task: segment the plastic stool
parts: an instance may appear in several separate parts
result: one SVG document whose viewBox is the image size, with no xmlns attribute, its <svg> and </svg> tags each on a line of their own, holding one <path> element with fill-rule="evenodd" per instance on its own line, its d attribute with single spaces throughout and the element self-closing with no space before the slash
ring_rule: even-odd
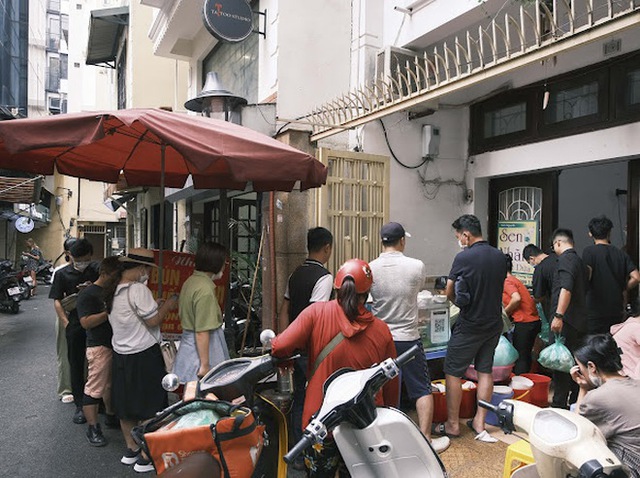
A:
<svg viewBox="0 0 640 478">
<path fill-rule="evenodd" d="M 509 478 L 515 470 L 524 466 L 535 462 L 533 457 L 530 445 L 526 440 L 520 440 L 519 441 L 510 445 L 507 449 L 503 473 L 503 478 Z M 514 461 L 518 463 L 514 467 L 513 464 Z"/>
</svg>

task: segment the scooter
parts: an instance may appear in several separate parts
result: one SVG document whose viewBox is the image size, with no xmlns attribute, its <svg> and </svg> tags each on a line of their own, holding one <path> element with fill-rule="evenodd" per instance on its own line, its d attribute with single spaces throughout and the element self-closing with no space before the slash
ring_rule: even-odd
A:
<svg viewBox="0 0 640 478">
<path fill-rule="evenodd" d="M 428 441 L 409 417 L 395 408 L 376 406 L 374 397 L 386 382 L 398 376 L 400 368 L 419 353 L 419 348 L 415 346 L 394 360 L 390 358 L 368 369 L 356 371 L 349 369 L 338 370 L 327 379 L 324 386 L 324 399 L 320 408 L 304 431 L 303 437 L 284 457 L 285 462 L 292 463 L 299 454 L 316 443 L 321 443 L 332 432 L 337 446 L 351 476 L 355 478 L 397 478 L 427 477 L 440 478 L 448 476 L 443 463 Z"/>
<path fill-rule="evenodd" d="M 15 272 L 13 272 L 9 269 L 0 267 L 0 308 L 1 308 L 15 314 L 19 312 L 19 304 L 22 299 L 23 294 L 23 290 L 20 286 Z"/>
<path fill-rule="evenodd" d="M 245 406 L 252 409 L 258 421 L 266 426 L 264 442 L 252 476 L 256 478 L 287 478 L 287 467 L 282 457 L 288 448 L 288 436 L 286 415 L 289 411 L 292 401 L 292 383 L 291 370 L 285 365 L 298 356 L 282 359 L 278 359 L 267 354 L 252 358 L 246 357 L 231 359 L 221 363 L 212 369 L 197 383 L 195 399 L 204 399 L 212 393 L 217 399 L 232 402 L 237 405 Z M 211 466 L 211 460 L 192 460 L 188 457 L 170 469 L 174 473 L 181 473 L 181 469 L 195 468 L 194 476 L 209 476 L 202 473 Z M 163 387 L 168 391 L 176 390 L 179 383 L 178 377 L 172 373 L 163 378 Z M 183 402 L 178 402 L 159 414 L 164 414 L 172 408 L 179 406 Z M 204 468 L 199 471 L 199 462 Z M 185 473 L 179 476 L 192 476 Z"/>
<path fill-rule="evenodd" d="M 606 440 L 598 428 L 589 420 L 576 413 L 556 408 L 541 408 L 523 401 L 511 400 L 504 400 L 496 406 L 490 403 L 480 400 L 479 405 L 494 412 L 497 416 L 502 430 L 507 434 L 522 430 L 527 433 L 535 462 L 518 469 L 510 476 L 514 478 L 586 478 L 628 477 L 622 464 L 607 446 Z"/>
</svg>

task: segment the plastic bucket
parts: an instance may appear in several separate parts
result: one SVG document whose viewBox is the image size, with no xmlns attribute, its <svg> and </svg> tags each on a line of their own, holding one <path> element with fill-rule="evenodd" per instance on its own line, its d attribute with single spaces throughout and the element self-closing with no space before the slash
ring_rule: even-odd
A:
<svg viewBox="0 0 640 478">
<path fill-rule="evenodd" d="M 513 397 L 514 393 L 511 387 L 499 385 L 500 386 L 494 386 L 491 401 L 492 404 L 496 406 L 504 400 L 509 399 Z M 488 411 L 486 416 L 485 423 L 496 426 L 499 426 L 499 421 L 496 415 L 492 411 Z"/>
<path fill-rule="evenodd" d="M 475 386 L 470 389 L 463 388 L 462 392 L 462 396 L 459 413 L 459 418 L 471 418 L 475 416 L 476 410 L 477 401 L 476 396 L 477 390 Z M 463 386 L 466 382 L 463 379 Z"/>
<path fill-rule="evenodd" d="M 543 408 L 549 406 L 549 399 L 548 401 L 551 378 L 547 376 L 538 374 L 525 373 L 520 376 L 530 379 L 533 383 L 533 386 L 530 391 L 529 398 L 529 402 L 535 405 Z"/>
<path fill-rule="evenodd" d="M 518 376 L 514 376 L 511 381 L 510 385 L 513 390 L 514 396 L 513 395 L 514 400 L 518 400 L 526 402 L 531 403 L 531 390 L 534 386 L 534 382 L 530 379 L 526 377 Z"/>
<path fill-rule="evenodd" d="M 445 422 L 448 418 L 448 414 L 446 400 L 446 393 L 438 391 L 433 387 L 432 393 L 434 404 L 433 419 L 433 423 L 440 423 Z M 445 380 L 434 380 L 433 383 L 445 384 Z"/>
</svg>

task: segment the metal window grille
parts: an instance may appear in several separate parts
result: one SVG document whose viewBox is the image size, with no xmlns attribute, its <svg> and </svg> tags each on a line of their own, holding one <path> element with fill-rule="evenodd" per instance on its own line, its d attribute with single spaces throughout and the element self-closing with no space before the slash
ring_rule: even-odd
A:
<svg viewBox="0 0 640 478">
<path fill-rule="evenodd" d="M 389 179 L 390 163 L 388 157 L 361 153 L 320 149 L 320 159 L 329 169 L 327 184 L 318 190 L 317 197 L 318 224 L 330 230 L 334 237 L 333 251 L 328 267 L 330 271 L 335 272 L 345 260 L 356 257 L 368 261 L 374 259 L 381 251 L 379 232 L 382 225 L 389 219 Z"/>
</svg>

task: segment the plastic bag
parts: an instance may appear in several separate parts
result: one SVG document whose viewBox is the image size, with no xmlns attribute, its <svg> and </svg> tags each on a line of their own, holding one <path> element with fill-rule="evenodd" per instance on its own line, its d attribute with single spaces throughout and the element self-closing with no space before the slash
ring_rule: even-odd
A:
<svg viewBox="0 0 640 478">
<path fill-rule="evenodd" d="M 498 367 L 511 365 L 515 363 L 519 356 L 518 352 L 509 341 L 507 338 L 501 335 L 497 346 L 494 352 L 494 361 L 493 366 Z"/>
<path fill-rule="evenodd" d="M 541 321 L 541 330 L 538 336 L 544 343 L 545 345 L 549 344 L 550 340 L 550 324 L 548 320 L 540 303 L 536 303 L 536 308 Z"/>
<path fill-rule="evenodd" d="M 564 345 L 565 339 L 558 334 L 555 334 L 555 343 L 548 346 L 541 351 L 538 358 L 538 362 L 544 367 L 549 369 L 567 373 L 569 373 L 571 368 L 575 365 L 574 358 L 568 348 Z"/>
</svg>

